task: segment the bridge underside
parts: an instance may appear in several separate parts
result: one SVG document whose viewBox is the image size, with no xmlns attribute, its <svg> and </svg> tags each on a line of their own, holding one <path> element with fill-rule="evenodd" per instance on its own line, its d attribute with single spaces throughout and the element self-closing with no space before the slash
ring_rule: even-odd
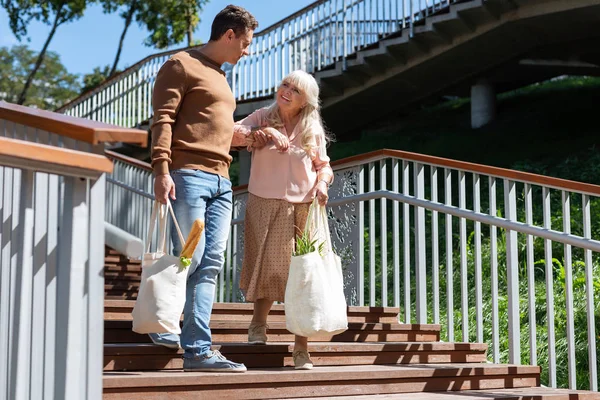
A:
<svg viewBox="0 0 600 400">
<path fill-rule="evenodd" d="M 562 75 L 600 75 L 600 0 L 478 0 L 455 4 L 438 15 L 428 17 L 422 25 L 415 26 L 413 36 L 406 30 L 384 38 L 376 44 L 350 56 L 345 62 L 341 61 L 315 74 L 322 88 L 323 116 L 329 128 L 341 138 L 366 125 L 405 106 L 434 96 L 453 95 L 468 97 L 472 86 L 482 78 L 494 86 L 497 93 Z M 237 117 L 246 115 L 254 109 L 269 103 L 269 98 L 239 104 Z M 353 118 L 349 117 L 348 110 L 352 111 Z"/>
</svg>

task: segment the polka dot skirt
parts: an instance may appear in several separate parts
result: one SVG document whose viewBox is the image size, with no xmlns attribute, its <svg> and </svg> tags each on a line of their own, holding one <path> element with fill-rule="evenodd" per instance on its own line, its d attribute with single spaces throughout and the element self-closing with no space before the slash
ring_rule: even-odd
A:
<svg viewBox="0 0 600 400">
<path fill-rule="evenodd" d="M 261 299 L 283 302 L 285 293 L 292 253 L 294 248 L 296 234 L 302 231 L 305 226 L 310 204 L 296 204 L 276 199 L 265 199 L 249 193 L 245 216 L 244 254 L 240 282 L 240 287 L 244 292 L 247 301 L 252 302 Z"/>
</svg>

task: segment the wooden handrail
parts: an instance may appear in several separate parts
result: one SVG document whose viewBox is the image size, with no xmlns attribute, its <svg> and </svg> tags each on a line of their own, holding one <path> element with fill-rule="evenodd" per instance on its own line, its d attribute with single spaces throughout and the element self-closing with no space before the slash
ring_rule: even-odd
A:
<svg viewBox="0 0 600 400">
<path fill-rule="evenodd" d="M 34 170 L 51 173 L 78 176 L 92 176 L 104 173 L 112 173 L 113 169 L 113 164 L 107 157 L 95 154 L 25 141 L 22 140 L 0 137 L 0 164 L 6 166 Z"/>
<path fill-rule="evenodd" d="M 367 153 L 338 160 L 331 163 L 333 167 L 342 167 L 366 162 L 370 160 L 375 160 L 390 157 L 433 165 L 439 167 L 455 169 L 470 172 L 527 183 L 549 186 L 554 188 L 567 190 L 600 196 L 600 186 L 586 183 L 562 179 L 531 173 L 509 169 L 484 165 L 462 161 L 415 153 L 397 150 L 383 149 Z"/>
<path fill-rule="evenodd" d="M 142 146 L 147 146 L 147 132 L 136 129 L 129 129 L 90 120 L 73 117 L 49 111 L 36 109 L 33 108 L 0 101 L 0 118 L 9 121 L 26 126 L 43 130 L 94 145 L 105 142 L 119 142 L 135 144 Z"/>
</svg>

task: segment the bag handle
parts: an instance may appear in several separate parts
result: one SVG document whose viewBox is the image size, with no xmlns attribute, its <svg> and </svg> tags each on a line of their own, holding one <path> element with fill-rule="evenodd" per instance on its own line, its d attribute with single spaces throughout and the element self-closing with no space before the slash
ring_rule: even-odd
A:
<svg viewBox="0 0 600 400">
<path fill-rule="evenodd" d="M 146 247 L 146 253 L 149 253 L 153 237 L 155 225 L 158 218 L 159 224 L 159 236 L 158 249 L 164 253 L 166 253 L 166 245 L 167 215 L 170 213 L 174 223 L 175 228 L 182 246 L 184 245 L 185 241 L 178 223 L 172 206 L 169 200 L 167 198 L 167 204 L 163 205 L 157 201 L 154 202 L 147 238 Z M 168 208 L 165 211 L 164 207 Z"/>
<path fill-rule="evenodd" d="M 319 204 L 317 199 L 315 198 L 309 209 L 307 220 L 305 227 L 305 232 L 310 236 L 316 235 L 316 240 L 321 240 L 325 242 L 327 251 L 332 252 L 333 249 L 326 210 L 326 207 Z"/>
</svg>

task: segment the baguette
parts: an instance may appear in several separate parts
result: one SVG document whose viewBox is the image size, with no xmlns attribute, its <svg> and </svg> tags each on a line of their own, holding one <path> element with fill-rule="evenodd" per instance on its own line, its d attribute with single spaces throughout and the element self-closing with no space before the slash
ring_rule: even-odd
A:
<svg viewBox="0 0 600 400">
<path fill-rule="evenodd" d="M 196 248 L 200 240 L 205 226 L 204 222 L 200 219 L 196 219 L 193 224 L 190 232 L 181 252 L 180 257 L 188 258 L 191 259 Z"/>
</svg>

